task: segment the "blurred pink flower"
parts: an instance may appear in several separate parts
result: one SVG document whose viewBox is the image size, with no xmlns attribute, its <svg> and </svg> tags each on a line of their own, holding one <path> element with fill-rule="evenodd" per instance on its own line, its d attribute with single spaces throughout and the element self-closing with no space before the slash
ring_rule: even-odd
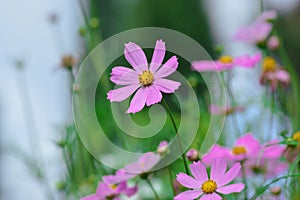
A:
<svg viewBox="0 0 300 200">
<path fill-rule="evenodd" d="M 276 89 L 278 86 L 278 84 L 285 86 L 289 85 L 290 81 L 290 77 L 289 73 L 280 67 L 279 67 L 277 62 L 276 61 L 276 60 L 271 57 L 266 57 L 263 62 L 262 68 L 263 67 L 262 73 L 260 77 L 260 83 L 261 85 L 265 85 L 266 83 L 270 83 L 270 86 L 272 90 L 276 90 Z"/>
<path fill-rule="evenodd" d="M 237 162 L 243 162 L 245 167 L 246 174 L 262 174 L 268 178 L 273 177 L 281 173 L 286 170 L 288 165 L 280 159 L 284 152 L 285 148 L 279 145 L 277 140 L 273 140 L 263 145 L 256 139 L 250 134 L 246 134 L 236 140 L 233 148 L 229 148 L 223 147 L 219 145 L 214 145 L 210 151 L 202 157 L 201 161 L 208 166 L 209 165 L 214 162 L 214 160 L 221 158 L 226 160 L 231 165 Z"/>
<path fill-rule="evenodd" d="M 216 115 L 229 115 L 235 112 L 241 112 L 245 110 L 245 108 L 241 106 L 232 107 L 228 106 L 219 106 L 212 104 L 209 106 L 209 110 L 211 114 Z"/>
<path fill-rule="evenodd" d="M 166 50 L 165 43 L 161 40 L 157 40 L 152 59 L 149 67 L 144 51 L 137 44 L 130 42 L 125 45 L 124 55 L 126 59 L 131 65 L 133 69 L 125 67 L 119 66 L 113 68 L 110 79 L 114 84 L 125 86 L 114 90 L 110 90 L 107 94 L 107 98 L 112 102 L 120 102 L 126 99 L 136 91 L 137 91 L 132 99 L 127 113 L 135 113 L 141 111 L 145 105 L 148 106 L 155 104 L 161 101 L 162 97 L 162 93 L 173 93 L 182 84 L 165 78 L 173 73 L 177 70 L 178 64 L 177 57 L 175 56 L 171 57 L 166 63 L 162 65 Z"/>
<path fill-rule="evenodd" d="M 232 181 L 237 177 L 241 168 L 241 164 L 237 163 L 230 169 L 226 172 L 227 165 L 225 160 L 221 159 L 216 159 L 212 165 L 210 173 L 210 177 L 209 178 L 205 166 L 199 161 L 194 163 L 190 165 L 191 172 L 194 178 L 183 173 L 179 173 L 177 176 L 177 181 L 182 185 L 188 188 L 193 189 L 181 193 L 174 197 L 175 200 L 179 200 L 196 199 L 202 196 L 200 200 L 220 200 L 223 198 L 218 194 L 229 194 L 233 193 L 240 192 L 245 188 L 244 184 L 242 183 L 228 184 Z"/>
<path fill-rule="evenodd" d="M 247 26 L 241 27 L 234 36 L 233 39 L 236 40 L 248 43 L 254 44 L 258 44 L 264 42 L 272 31 L 273 27 L 272 23 L 269 22 L 273 20 L 277 17 L 277 15 L 276 11 L 270 10 L 272 11 L 266 11 L 261 14 L 254 22 Z"/>
<path fill-rule="evenodd" d="M 84 197 L 79 200 L 105 200 L 110 199 L 117 200 L 121 199 L 118 197 L 122 194 L 123 194 L 129 197 L 133 195 L 137 192 L 137 187 L 128 187 L 125 181 L 117 185 L 105 183 L 106 182 L 99 182 L 98 187 L 95 194 Z"/>
<path fill-rule="evenodd" d="M 246 55 L 239 56 L 235 58 L 228 56 L 222 56 L 216 61 L 205 60 L 197 61 L 193 61 L 192 64 L 192 69 L 200 72 L 209 71 L 219 71 L 228 70 L 234 68 L 235 66 L 239 66 L 247 68 L 252 68 L 259 62 L 260 62 L 262 56 L 261 53 L 257 53 L 252 56 Z"/>
<path fill-rule="evenodd" d="M 160 160 L 160 155 L 150 152 L 144 154 L 139 158 L 137 162 L 134 162 L 125 166 L 125 167 L 117 171 L 115 175 L 112 175 L 104 176 L 103 179 L 105 182 L 113 184 L 115 183 L 119 183 L 135 177 L 141 175 L 149 173 L 153 168 Z"/>
</svg>

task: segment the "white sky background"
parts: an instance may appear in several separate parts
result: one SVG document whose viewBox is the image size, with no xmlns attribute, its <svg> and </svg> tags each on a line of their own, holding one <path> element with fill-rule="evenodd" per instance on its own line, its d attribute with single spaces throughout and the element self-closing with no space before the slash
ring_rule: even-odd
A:
<svg viewBox="0 0 300 200">
<path fill-rule="evenodd" d="M 14 68 L 13 61 L 17 58 L 24 58 L 26 65 L 25 75 L 28 82 L 29 92 L 33 107 L 33 112 L 43 150 L 44 159 L 47 165 L 48 173 L 52 187 L 62 174 L 64 168 L 61 162 L 61 151 L 52 143 L 60 137 L 59 132 L 70 119 L 71 110 L 68 81 L 68 75 L 64 70 L 58 69 L 61 55 L 71 53 L 78 54 L 80 50 L 77 29 L 82 19 L 76 0 L 29 0 L 25 1 L 15 0 L 1 1 L 0 14 L 0 121 L 1 162 L 0 169 L 1 184 L 0 198 L 13 200 L 22 199 L 33 199 L 44 200 L 42 190 L 38 183 L 33 179 L 24 165 L 12 156 L 5 154 L 3 148 L 12 144 L 29 152 L 26 127 L 22 107 L 22 99 L 19 94 L 18 81 L 22 75 Z M 258 0 L 206 0 L 205 2 L 209 19 L 213 29 L 213 33 L 218 42 L 224 42 L 228 53 L 235 55 L 251 52 L 255 50 L 241 44 L 229 42 L 231 37 L 238 27 L 251 21 L 259 10 Z M 236 92 L 242 92 L 251 89 L 247 82 L 258 74 L 254 71 L 245 75 L 243 70 L 238 72 L 236 80 L 244 87 L 234 87 Z M 294 6 L 300 0 L 286 0 L 283 4 L 281 0 L 269 0 L 276 8 L 285 12 Z M 53 12 L 57 13 L 60 17 L 59 27 L 50 26 L 46 16 Z M 62 36 L 63 44 L 57 42 Z"/>
</svg>

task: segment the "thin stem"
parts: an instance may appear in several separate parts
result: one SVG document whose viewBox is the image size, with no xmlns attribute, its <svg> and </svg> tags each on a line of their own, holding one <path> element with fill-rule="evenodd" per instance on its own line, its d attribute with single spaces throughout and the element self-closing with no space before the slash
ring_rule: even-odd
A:
<svg viewBox="0 0 300 200">
<path fill-rule="evenodd" d="M 173 183 L 172 172 L 170 167 L 167 167 L 168 172 L 171 185 L 173 193 L 173 195 L 174 197 L 176 193 Z"/>
<path fill-rule="evenodd" d="M 260 0 L 260 4 L 261 12 L 265 11 L 264 10 L 264 4 L 263 0 Z"/>
<path fill-rule="evenodd" d="M 184 164 L 185 169 L 187 174 L 189 175 L 189 172 L 187 163 L 184 153 L 181 141 L 175 121 L 168 105 L 164 99 L 163 97 L 162 102 L 162 103 L 166 109 L 170 118 L 174 129 L 176 133 L 176 136 L 178 140 L 179 146 L 182 156 L 182 157 Z"/>
<path fill-rule="evenodd" d="M 153 192 L 156 199 L 156 200 L 160 200 L 158 195 L 157 192 L 156 192 L 154 187 L 148 177 L 146 180 L 148 184 Z"/>
<path fill-rule="evenodd" d="M 247 187 L 246 174 L 244 166 L 244 161 L 241 161 L 241 165 L 242 175 L 242 181 L 245 185 L 245 189 L 243 190 L 245 198 L 243 199 L 247 200 L 248 199 L 247 196 L 248 191 L 247 193 Z"/>
<path fill-rule="evenodd" d="M 258 198 L 256 197 L 258 197 L 265 192 L 265 189 L 266 191 L 269 187 L 271 185 L 283 179 L 285 179 L 291 177 L 300 177 L 300 174 L 291 174 L 289 175 L 283 176 L 275 179 L 270 182 L 264 186 L 259 189 L 249 200 L 254 200 Z"/>
</svg>

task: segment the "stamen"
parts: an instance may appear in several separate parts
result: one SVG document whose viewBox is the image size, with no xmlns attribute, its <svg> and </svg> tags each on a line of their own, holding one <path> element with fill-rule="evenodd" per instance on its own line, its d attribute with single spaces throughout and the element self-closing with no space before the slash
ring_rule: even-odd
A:
<svg viewBox="0 0 300 200">
<path fill-rule="evenodd" d="M 226 56 L 221 56 L 219 59 L 220 62 L 224 64 L 228 64 L 233 63 L 233 58 L 230 56 L 228 56 L 224 55 Z"/>
<path fill-rule="evenodd" d="M 272 72 L 276 71 L 276 69 L 277 63 L 275 59 L 271 57 L 266 57 L 263 61 L 263 71 L 266 72 Z"/>
<path fill-rule="evenodd" d="M 154 80 L 154 75 L 148 70 L 144 70 L 138 77 L 140 84 L 144 86 L 148 86 L 152 84 Z"/>
<path fill-rule="evenodd" d="M 203 183 L 201 187 L 202 191 L 206 194 L 210 194 L 216 191 L 217 187 L 217 185 L 215 181 L 211 180 L 207 180 L 207 181 Z"/>
<path fill-rule="evenodd" d="M 245 147 L 241 146 L 236 146 L 232 148 L 232 153 L 235 155 L 245 154 L 247 152 Z"/>
</svg>

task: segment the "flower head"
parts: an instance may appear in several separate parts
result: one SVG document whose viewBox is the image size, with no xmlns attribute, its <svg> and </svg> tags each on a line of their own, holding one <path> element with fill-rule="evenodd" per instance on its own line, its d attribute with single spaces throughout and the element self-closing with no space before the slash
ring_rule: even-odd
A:
<svg viewBox="0 0 300 200">
<path fill-rule="evenodd" d="M 79 200 L 105 200 L 109 199 L 118 200 L 120 195 L 123 194 L 129 197 L 133 195 L 137 192 L 137 187 L 128 187 L 126 182 L 121 182 L 121 183 L 117 185 L 113 184 L 109 184 L 104 182 L 99 182 L 98 187 L 95 194 L 84 197 Z"/>
<path fill-rule="evenodd" d="M 187 175 L 183 173 L 177 174 L 177 181 L 182 185 L 188 188 L 193 189 L 180 193 L 173 199 L 178 200 L 196 199 L 202 196 L 201 199 L 213 199 L 218 200 L 223 198 L 218 194 L 229 194 L 237 192 L 241 192 L 244 188 L 244 184 L 242 183 L 228 184 L 232 181 L 237 177 L 241 168 L 241 164 L 237 163 L 230 169 L 226 172 L 227 165 L 225 160 L 221 159 L 216 159 L 212 165 L 209 178 L 207 173 L 206 168 L 200 161 L 194 163 L 190 165 L 191 172 L 193 177 Z"/>
<path fill-rule="evenodd" d="M 104 176 L 103 179 L 105 182 L 114 184 L 115 183 L 119 183 L 135 177 L 140 175 L 141 176 L 146 174 L 150 172 L 153 168 L 160 160 L 160 155 L 150 152 L 143 154 L 137 161 L 127 165 L 123 168 L 117 171 L 115 175 L 112 175 Z"/>
<path fill-rule="evenodd" d="M 149 66 L 144 52 L 137 44 L 130 42 L 125 45 L 124 56 L 134 69 L 120 66 L 113 68 L 110 79 L 114 84 L 125 86 L 114 90 L 110 90 L 107 94 L 107 98 L 112 102 L 120 102 L 126 99 L 136 91 L 135 95 L 131 101 L 130 106 L 126 113 L 135 113 L 141 111 L 145 105 L 149 106 L 160 102 L 162 98 L 162 93 L 172 93 L 180 87 L 180 83 L 164 78 L 175 72 L 178 67 L 178 62 L 176 56 L 171 57 L 166 63 L 162 65 L 166 50 L 165 43 L 161 40 L 157 40 L 150 66 Z"/>
<path fill-rule="evenodd" d="M 241 27 L 234 36 L 233 39 L 236 40 L 248 43 L 255 44 L 259 44 L 264 43 L 267 38 L 270 34 L 273 28 L 273 26 L 271 22 L 273 20 L 277 17 L 277 13 L 274 11 L 264 11 L 254 22 L 247 26 Z"/>
<path fill-rule="evenodd" d="M 262 73 L 260 77 L 260 84 L 265 85 L 266 83 L 270 83 L 271 89 L 274 90 L 277 88 L 278 84 L 280 84 L 283 86 L 287 86 L 290 82 L 290 77 L 289 73 L 280 67 L 279 68 L 278 64 L 274 58 L 270 57 L 266 57 L 263 62 L 262 69 Z"/>
<path fill-rule="evenodd" d="M 261 59 L 261 53 L 257 53 L 252 56 L 246 55 L 239 56 L 234 58 L 230 56 L 222 56 L 216 61 L 205 60 L 197 61 L 193 61 L 192 64 L 192 69 L 193 69 L 200 72 L 209 71 L 222 71 L 231 69 L 235 67 L 235 66 L 239 66 L 247 68 L 251 68 L 255 66 Z"/>
</svg>

